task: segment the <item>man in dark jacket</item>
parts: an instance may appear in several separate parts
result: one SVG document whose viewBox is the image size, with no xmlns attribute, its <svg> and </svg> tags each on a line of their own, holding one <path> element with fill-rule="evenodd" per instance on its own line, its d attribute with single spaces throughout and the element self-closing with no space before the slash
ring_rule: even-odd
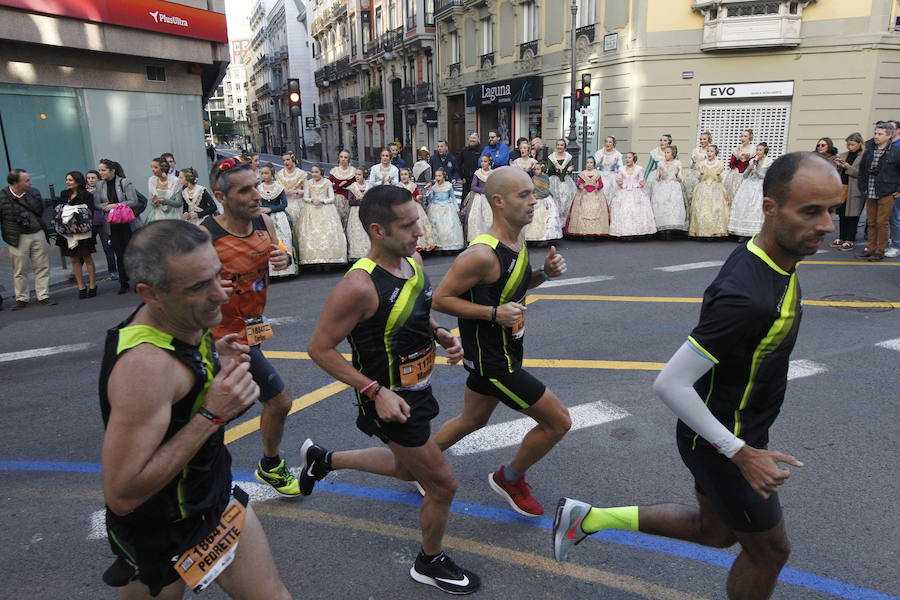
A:
<svg viewBox="0 0 900 600">
<path fill-rule="evenodd" d="M 521 152 L 519 151 L 519 147 L 523 141 L 526 142 L 529 140 L 525 137 L 519 137 L 516 141 L 515 148 L 509 152 L 509 164 L 513 164 L 514 161 L 521 157 Z"/>
<path fill-rule="evenodd" d="M 395 166 L 399 170 L 405 169 L 409 168 L 407 163 L 400 155 L 400 150 L 398 144 L 395 142 L 391 142 L 388 146 L 391 156 L 391 164 Z"/>
<path fill-rule="evenodd" d="M 891 122 L 881 122 L 876 125 L 872 145 L 867 145 L 859 169 L 858 185 L 866 200 L 867 226 L 867 250 L 856 255 L 873 262 L 883 260 L 887 248 L 889 229 L 889 219 L 895 203 L 900 196 L 900 148 L 890 146 L 895 130 Z"/>
<path fill-rule="evenodd" d="M 39 303 L 46 306 L 55 305 L 55 301 L 49 297 L 49 242 L 41 215 L 44 209 L 43 201 L 38 192 L 31 188 L 31 178 L 24 169 L 13 169 L 7 176 L 8 186 L 0 190 L 0 228 L 4 242 L 9 245 L 9 253 L 13 269 L 13 282 L 16 300 L 12 310 L 17 310 L 27 307 L 30 295 L 28 276 L 28 269 L 33 269 L 35 277 L 35 290 Z"/>
<path fill-rule="evenodd" d="M 458 162 L 456 157 L 449 152 L 448 146 L 446 140 L 439 140 L 437 144 L 437 149 L 429 160 L 429 164 L 432 169 L 432 177 L 439 168 L 446 173 L 446 180 L 455 185 L 461 178 L 458 168 Z"/>
<path fill-rule="evenodd" d="M 479 134 L 473 131 L 468 137 L 467 146 L 461 151 L 459 159 L 459 172 L 463 181 L 462 197 L 464 201 L 468 195 L 474 174 L 480 167 L 480 158 L 483 148 L 479 140 Z"/>
</svg>

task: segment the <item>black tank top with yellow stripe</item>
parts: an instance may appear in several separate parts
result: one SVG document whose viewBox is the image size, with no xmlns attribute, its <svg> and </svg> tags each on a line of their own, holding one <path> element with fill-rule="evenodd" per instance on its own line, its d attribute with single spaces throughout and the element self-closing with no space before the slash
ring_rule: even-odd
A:
<svg viewBox="0 0 900 600">
<path fill-rule="evenodd" d="M 524 317 L 513 329 L 487 320 L 458 318 L 465 358 L 463 363 L 467 369 L 487 378 L 514 372 L 522 367 L 525 322 Z M 516 251 L 504 245 L 495 237 L 485 234 L 474 239 L 469 245 L 483 244 L 492 247 L 499 261 L 501 273 L 499 279 L 491 284 L 477 285 L 459 297 L 478 305 L 497 306 L 510 302 L 524 303 L 525 296 L 530 284 L 532 274 L 527 246 L 523 240 L 521 250 Z"/>
<path fill-rule="evenodd" d="M 408 279 L 397 277 L 368 258 L 361 258 L 347 271 L 362 270 L 369 274 L 378 294 L 379 304 L 376 313 L 370 318 L 357 324 L 348 337 L 352 350 L 352 365 L 361 372 L 384 386 L 394 390 L 422 389 L 428 386 L 435 355 L 435 346 L 430 325 L 430 318 L 433 290 L 428 277 L 420 265 L 411 258 L 406 258 L 413 270 L 413 275 Z"/>
<path fill-rule="evenodd" d="M 158 492 L 126 516 L 118 516 L 107 509 L 107 524 L 113 526 L 118 524 L 141 527 L 162 525 L 204 513 L 216 507 L 224 506 L 230 493 L 231 475 L 231 457 L 224 444 L 224 429 L 219 427 L 205 442 L 182 470 Z M 188 393 L 172 405 L 170 423 L 160 443 L 164 444 L 186 425 L 204 403 L 207 392 L 219 367 L 213 339 L 209 332 L 204 333 L 198 347 L 179 340 L 166 333 L 147 325 L 129 325 L 133 316 L 107 332 L 99 383 L 99 398 L 104 427 L 108 424 L 111 408 L 108 396 L 107 383 L 116 363 L 125 352 L 143 343 L 151 344 L 166 351 L 190 370 L 194 376 L 194 382 Z"/>
</svg>

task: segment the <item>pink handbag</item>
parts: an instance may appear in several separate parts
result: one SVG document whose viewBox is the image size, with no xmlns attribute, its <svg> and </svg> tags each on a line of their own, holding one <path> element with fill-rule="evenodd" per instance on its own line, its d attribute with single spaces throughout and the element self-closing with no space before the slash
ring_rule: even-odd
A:
<svg viewBox="0 0 900 600">
<path fill-rule="evenodd" d="M 112 224 L 125 224 L 130 223 L 136 219 L 133 211 L 127 204 L 121 203 L 116 203 L 107 215 L 108 222 Z"/>
</svg>

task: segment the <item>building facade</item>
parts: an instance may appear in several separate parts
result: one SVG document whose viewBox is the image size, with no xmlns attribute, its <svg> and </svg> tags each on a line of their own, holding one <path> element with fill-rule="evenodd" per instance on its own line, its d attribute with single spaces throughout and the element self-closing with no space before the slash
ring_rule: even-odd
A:
<svg viewBox="0 0 900 600">
<path fill-rule="evenodd" d="M 0 36 L 3 40 L 0 61 L 0 164 L 5 168 L 27 168 L 34 184 L 45 195 L 52 183 L 59 192 L 67 171 L 95 169 L 100 157 L 118 160 L 135 182 L 146 181 L 151 159 L 169 150 L 174 153 L 180 166 L 196 166 L 206 181 L 206 157 L 204 153 L 203 105 L 221 83 L 229 59 L 223 0 L 193 0 L 187 3 L 134 0 L 124 5 L 101 0 L 87 1 L 0 0 Z"/>
<path fill-rule="evenodd" d="M 439 118 L 436 97 L 436 43 L 433 0 L 313 0 L 310 5 L 317 69 L 314 76 L 321 98 L 318 114 L 323 140 L 323 159 L 335 163 L 339 150 L 347 149 L 355 160 L 374 163 L 381 151 L 389 142 L 399 142 L 408 162 L 418 147 L 425 146 L 433 150 L 436 144 Z"/>
<path fill-rule="evenodd" d="M 634 150 L 645 157 L 665 132 L 683 149 L 693 149 L 701 131 L 710 131 L 726 159 L 743 129 L 753 128 L 756 140 L 769 143 L 772 157 L 794 150 L 813 150 L 816 140 L 826 135 L 839 142 L 855 130 L 869 137 L 874 120 L 900 116 L 900 32 L 900 2 L 893 0 L 816 1 L 684 0 L 576 0 L 575 45 L 577 82 L 583 74 L 591 74 L 591 108 L 575 118 L 579 145 L 585 142 L 590 155 L 602 144 L 602 136 L 615 135 L 620 150 Z M 478 131 L 484 144 L 489 129 L 497 129 L 507 141 L 539 135 L 551 141 L 568 135 L 570 123 L 572 3 L 568 0 L 436 0 L 440 121 L 439 136 L 447 137 L 453 150 L 462 149 L 467 131 Z"/>
<path fill-rule="evenodd" d="M 248 51 L 250 40 L 246 39 L 229 39 L 231 60 L 221 87 L 223 88 L 225 116 L 232 120 L 233 124 L 231 139 L 245 144 L 248 140 L 249 129 L 247 121 L 248 106 L 247 101 L 247 84 L 246 70 L 243 59 L 243 53 Z"/>
<path fill-rule="evenodd" d="M 308 157 L 318 155 L 320 142 L 313 119 L 318 101 L 318 91 L 313 83 L 312 52 L 311 42 L 307 27 L 307 13 L 305 3 L 301 0 L 257 0 L 251 11 L 249 22 L 252 36 L 245 61 L 248 77 L 248 100 L 250 104 L 250 125 L 253 148 L 259 152 L 279 154 L 291 150 Z M 300 80 L 302 99 L 302 115 L 293 121 L 290 117 L 287 98 L 288 81 L 291 77 Z"/>
</svg>

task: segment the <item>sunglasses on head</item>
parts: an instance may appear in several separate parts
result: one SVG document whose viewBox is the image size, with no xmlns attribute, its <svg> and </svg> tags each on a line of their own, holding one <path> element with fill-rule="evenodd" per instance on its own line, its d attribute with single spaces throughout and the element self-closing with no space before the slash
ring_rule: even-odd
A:
<svg viewBox="0 0 900 600">
<path fill-rule="evenodd" d="M 225 173 L 234 170 L 245 168 L 252 167 L 251 161 L 245 157 L 239 156 L 231 157 L 224 159 L 217 164 L 216 169 L 216 180 Z"/>
</svg>

